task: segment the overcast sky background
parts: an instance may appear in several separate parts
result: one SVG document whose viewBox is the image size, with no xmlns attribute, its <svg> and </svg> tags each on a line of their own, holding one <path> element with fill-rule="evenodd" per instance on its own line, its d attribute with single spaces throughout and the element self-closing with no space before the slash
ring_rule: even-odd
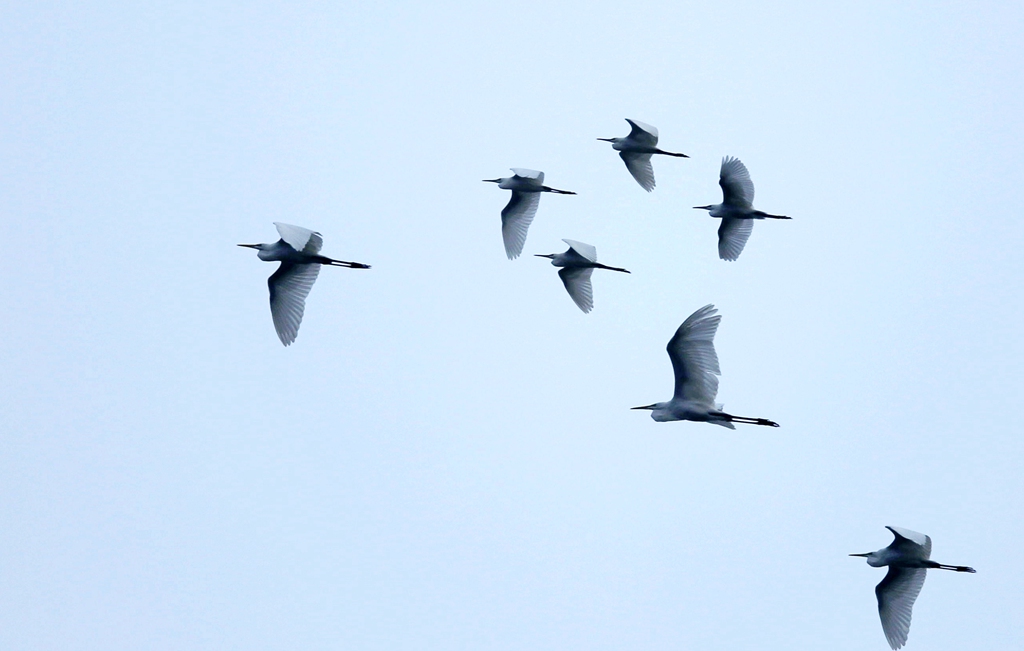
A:
<svg viewBox="0 0 1024 651">
<path fill-rule="evenodd" d="M 936 560 L 977 567 L 977 575 L 932 572 L 916 605 L 908 649 L 1010 649 L 1023 639 L 1021 333 L 1024 9 L 1017 3 L 698 3 L 142 3 L 21 2 L 4 5 L 0 26 L 0 211 L 5 234 L 0 369 L 0 647 L 7 649 L 533 649 L 886 649 L 872 589 L 885 574 L 845 555 L 884 547 L 892 524 L 932 535 Z M 683 319 L 709 302 L 724 315 L 716 341 L 723 372 L 719 398 L 732 413 L 775 419 L 781 429 L 656 422 L 628 408 L 670 398 L 673 378 L 664 346 Z M 265 278 L 276 269 L 235 244 L 276 241 L 275 220 L 322 231 L 325 255 L 373 264 L 371 271 L 324 269 L 311 293 L 297 343 L 282 348 L 271 325 Z M 795 219 L 759 224 L 736 263 L 717 259 L 716 221 L 691 207 L 720 201 L 717 170 L 725 154 L 744 160 L 758 189 L 754 206 Z M 507 175 L 510 166 L 544 170 L 548 184 L 579 196 L 543 196 L 521 260 L 505 259 L 498 216 L 509 194 L 479 180 Z M 586 316 L 571 302 L 549 262 L 531 255 L 565 250 L 561 237 L 593 243 L 601 260 L 634 273 L 594 273 L 595 310 Z M 658 189 L 644 193 L 603 138 L 627 134 L 626 116 L 658 126 L 663 147 L 693 158 L 654 160 Z"/>
</svg>

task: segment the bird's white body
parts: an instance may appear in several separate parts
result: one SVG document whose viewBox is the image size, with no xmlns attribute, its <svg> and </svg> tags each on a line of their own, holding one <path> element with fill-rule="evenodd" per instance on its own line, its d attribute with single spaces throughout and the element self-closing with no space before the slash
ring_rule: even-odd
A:
<svg viewBox="0 0 1024 651">
<path fill-rule="evenodd" d="M 890 567 L 885 577 L 875 588 L 883 631 L 892 649 L 896 650 L 905 645 L 909 634 L 913 606 L 923 586 L 928 569 L 944 569 L 953 571 L 975 573 L 972 567 L 943 565 L 930 560 L 932 544 L 929 536 L 905 529 L 887 526 L 894 536 L 894 541 L 887 547 L 874 552 L 850 555 L 864 558 L 871 567 Z"/>
<path fill-rule="evenodd" d="M 551 258 L 551 264 L 562 269 L 558 272 L 568 293 L 576 305 L 585 313 L 589 313 L 593 308 L 593 293 L 591 279 L 593 269 L 598 268 L 628 273 L 625 269 L 607 266 L 597 262 L 596 248 L 589 244 L 567 239 L 562 240 L 571 247 L 563 253 L 551 254 L 537 254 L 537 257 Z"/>
<path fill-rule="evenodd" d="M 260 260 L 281 262 L 279 268 L 268 279 L 272 316 L 276 331 L 282 343 L 287 346 L 294 342 L 304 314 L 305 300 L 318 276 L 321 266 L 325 265 L 355 268 L 370 268 L 366 264 L 336 260 L 318 254 L 323 244 L 323 238 L 319 233 L 297 226 L 274 222 L 281 239 L 274 243 L 242 244 L 238 246 L 256 249 Z"/>
<path fill-rule="evenodd" d="M 630 173 L 642 188 L 650 193 L 656 187 L 651 161 L 652 154 L 660 154 L 677 157 L 689 157 L 684 154 L 669 152 L 657 148 L 659 137 L 657 128 L 647 124 L 626 118 L 631 127 L 631 133 L 625 137 L 605 138 L 597 138 L 603 141 L 610 142 L 614 150 L 619 151 L 620 155 Z"/>
<path fill-rule="evenodd" d="M 712 217 L 722 219 L 719 231 L 719 253 L 721 260 L 734 261 L 738 258 L 750 236 L 754 219 L 791 219 L 786 216 L 772 215 L 753 208 L 754 187 L 746 167 L 739 159 L 726 156 L 722 161 L 719 183 L 723 192 L 723 203 L 694 207 L 707 210 Z"/>
<path fill-rule="evenodd" d="M 713 342 L 721 317 L 713 305 L 708 305 L 695 312 L 682 323 L 668 344 L 667 351 L 673 366 L 675 378 L 675 391 L 671 400 L 632 409 L 651 409 L 651 417 L 658 422 L 685 420 L 710 423 L 733 429 L 736 422 L 778 427 L 777 423 L 766 419 L 736 416 L 722 411 L 723 405 L 715 403 L 721 371 Z"/>
<path fill-rule="evenodd" d="M 515 259 L 521 254 L 527 235 L 539 205 L 540 193 L 547 192 L 559 194 L 576 194 L 574 192 L 555 189 L 543 185 L 544 173 L 523 168 L 511 168 L 515 176 L 484 180 L 484 182 L 496 183 L 499 188 L 511 190 L 512 194 L 509 202 L 502 211 L 502 234 L 505 249 L 508 259 Z"/>
</svg>

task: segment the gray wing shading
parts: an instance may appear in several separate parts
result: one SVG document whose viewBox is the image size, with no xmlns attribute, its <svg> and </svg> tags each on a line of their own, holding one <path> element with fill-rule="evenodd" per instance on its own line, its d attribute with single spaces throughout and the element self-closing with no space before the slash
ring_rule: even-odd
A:
<svg viewBox="0 0 1024 651">
<path fill-rule="evenodd" d="M 929 560 L 932 546 L 932 542 L 929 536 L 911 530 L 898 527 L 886 526 L 894 535 L 894 540 L 889 547 L 896 548 L 900 548 L 903 553 L 916 556 L 923 560 Z"/>
<path fill-rule="evenodd" d="M 895 650 L 906 644 L 911 622 L 912 608 L 924 584 L 927 570 L 923 568 L 906 568 L 890 566 L 885 578 L 875 588 L 880 618 L 884 633 L 891 648 Z"/>
<path fill-rule="evenodd" d="M 591 279 L 593 268 L 566 267 L 561 269 L 558 273 L 568 293 L 577 306 L 585 313 L 589 313 L 593 308 L 593 293 Z"/>
<path fill-rule="evenodd" d="M 743 250 L 752 232 L 753 220 L 740 218 L 723 217 L 718 232 L 719 241 L 718 245 L 719 255 L 722 260 L 735 261 Z"/>
<path fill-rule="evenodd" d="M 305 301 L 320 271 L 321 264 L 296 264 L 282 263 L 278 269 L 268 280 L 270 295 L 270 303 L 274 325 L 281 342 L 286 346 L 290 345 L 296 338 L 303 317 Z"/>
<path fill-rule="evenodd" d="M 502 211 L 502 234 L 506 253 L 509 259 L 515 259 L 520 255 L 524 246 L 529 228 L 534 218 L 539 205 L 540 193 L 534 192 L 521 192 L 513 190 L 511 200 Z"/>
<path fill-rule="evenodd" d="M 642 188 L 649 192 L 653 191 L 656 185 L 651 160 L 652 154 L 639 153 L 626 151 L 621 151 L 620 155 L 630 173 Z"/>
<path fill-rule="evenodd" d="M 511 171 L 517 176 L 521 178 L 534 180 L 538 184 L 543 184 L 544 180 L 544 172 L 524 168 L 511 168 Z"/>
<path fill-rule="evenodd" d="M 739 159 L 726 156 L 723 160 L 720 172 L 720 183 L 723 193 L 723 203 L 751 209 L 754 199 L 754 187 L 746 167 Z"/>
<path fill-rule="evenodd" d="M 674 397 L 713 406 L 718 387 L 719 363 L 713 342 L 721 317 L 714 306 L 709 304 L 695 312 L 682 323 L 668 344 L 667 349 L 675 375 L 675 388 Z"/>
<path fill-rule="evenodd" d="M 568 245 L 578 254 L 590 262 L 597 262 L 596 248 L 591 245 L 577 241 L 566 239 L 561 240 Z"/>
<path fill-rule="evenodd" d="M 298 251 L 313 255 L 318 254 L 323 246 L 323 239 L 320 233 L 298 226 L 277 222 L 274 223 L 282 239 L 293 248 Z"/>
<path fill-rule="evenodd" d="M 631 132 L 628 136 L 639 143 L 651 146 L 657 145 L 659 136 L 657 128 L 639 121 L 626 118 L 631 127 Z"/>
</svg>

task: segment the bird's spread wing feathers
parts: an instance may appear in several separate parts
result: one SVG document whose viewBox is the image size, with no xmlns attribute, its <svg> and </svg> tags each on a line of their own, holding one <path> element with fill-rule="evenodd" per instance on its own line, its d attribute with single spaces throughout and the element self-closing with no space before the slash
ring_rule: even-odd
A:
<svg viewBox="0 0 1024 651">
<path fill-rule="evenodd" d="M 894 535 L 894 541 L 890 545 L 891 548 L 901 548 L 905 553 L 920 557 L 923 560 L 928 560 L 930 557 L 932 542 L 929 536 L 910 530 L 898 527 L 886 526 Z"/>
<path fill-rule="evenodd" d="M 532 179 L 538 183 L 543 185 L 544 179 L 544 173 L 539 171 L 522 168 L 510 168 L 516 176 L 523 178 Z"/>
<path fill-rule="evenodd" d="M 293 248 L 298 251 L 313 255 L 318 254 L 322 247 L 323 243 L 323 239 L 321 234 L 305 228 L 279 222 L 274 223 L 282 239 Z"/>
<path fill-rule="evenodd" d="M 626 151 L 621 151 L 620 155 L 628 170 L 641 187 L 650 193 L 655 188 L 655 182 L 652 164 L 651 162 L 652 154 L 639 153 Z"/>
<path fill-rule="evenodd" d="M 717 394 L 720 371 L 719 363 L 713 342 L 721 317 L 713 305 L 708 305 L 695 312 L 682 323 L 668 344 L 667 349 L 676 377 L 674 397 L 712 405 Z"/>
<path fill-rule="evenodd" d="M 730 261 L 736 261 L 743 250 L 752 232 L 753 220 L 740 218 L 723 217 L 718 232 L 719 241 L 718 246 L 720 259 Z"/>
<path fill-rule="evenodd" d="M 528 230 L 534 218 L 539 205 L 540 193 L 512 191 L 512 196 L 509 202 L 502 211 L 502 233 L 506 253 L 509 259 L 516 259 L 521 253 L 527 237 Z"/>
<path fill-rule="evenodd" d="M 562 240 L 581 256 L 591 262 L 597 262 L 596 248 L 594 246 L 584 243 L 567 239 Z"/>
<path fill-rule="evenodd" d="M 577 306 L 585 313 L 589 313 L 593 308 L 593 293 L 591 279 L 593 268 L 568 267 L 561 269 L 558 273 L 568 293 Z"/>
<path fill-rule="evenodd" d="M 639 121 L 626 118 L 631 127 L 631 131 L 629 137 L 643 144 L 654 146 L 658 143 L 659 135 L 657 128 Z"/>
<path fill-rule="evenodd" d="M 723 160 L 720 173 L 720 183 L 723 193 L 723 203 L 749 208 L 753 206 L 754 195 L 754 187 L 746 167 L 739 159 L 726 156 Z"/>
<path fill-rule="evenodd" d="M 911 622 L 912 608 L 924 584 L 927 570 L 923 568 L 907 568 L 890 566 L 885 578 L 875 587 L 879 613 L 884 633 L 892 649 L 896 650 L 906 644 Z"/>
<path fill-rule="evenodd" d="M 276 272 L 269 277 L 270 303 L 274 325 L 281 342 L 286 346 L 290 345 L 296 338 L 303 315 L 305 301 L 320 271 L 321 264 L 298 264 L 282 263 Z"/>
</svg>

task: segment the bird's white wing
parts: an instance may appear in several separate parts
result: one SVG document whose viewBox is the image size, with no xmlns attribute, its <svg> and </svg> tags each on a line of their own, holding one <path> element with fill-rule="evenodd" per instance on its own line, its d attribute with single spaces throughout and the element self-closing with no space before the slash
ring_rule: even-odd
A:
<svg viewBox="0 0 1024 651">
<path fill-rule="evenodd" d="M 290 345 L 296 338 L 303 316 L 305 301 L 320 271 L 321 264 L 298 264 L 282 263 L 278 269 L 268 280 L 270 295 L 270 303 L 274 325 L 281 342 L 286 346 Z"/>
<path fill-rule="evenodd" d="M 730 261 L 736 261 L 743 250 L 752 232 L 753 219 L 723 217 L 718 232 L 719 241 L 718 246 L 720 259 Z"/>
<path fill-rule="evenodd" d="M 659 134 L 657 128 L 639 121 L 626 118 L 631 127 L 631 131 L 628 137 L 633 139 L 640 143 L 652 146 L 658 144 Z"/>
<path fill-rule="evenodd" d="M 277 222 L 274 223 L 282 239 L 297 251 L 304 252 L 308 254 L 317 254 L 321 250 L 323 243 L 323 239 L 320 233 L 298 226 Z"/>
<path fill-rule="evenodd" d="M 875 588 L 880 618 L 884 633 L 892 649 L 896 650 L 906 644 L 911 622 L 912 608 L 924 584 L 927 570 L 923 568 L 905 568 L 890 566 L 885 577 Z"/>
<path fill-rule="evenodd" d="M 754 199 L 754 187 L 746 167 L 739 159 L 726 156 L 723 160 L 720 172 L 720 183 L 723 193 L 723 203 L 751 209 Z"/>
<path fill-rule="evenodd" d="M 561 269 L 558 273 L 568 293 L 577 306 L 585 313 L 589 313 L 593 308 L 593 293 L 591 279 L 593 268 L 568 267 Z"/>
<path fill-rule="evenodd" d="M 502 233 L 506 253 L 509 259 L 515 259 L 520 255 L 524 246 L 529 228 L 533 220 L 539 205 L 540 192 L 522 192 L 513 190 L 511 200 L 502 211 Z"/>
<path fill-rule="evenodd" d="M 652 154 L 639 153 L 626 151 L 621 151 L 620 155 L 628 170 L 641 187 L 650 193 L 655 187 L 655 182 L 652 164 L 651 162 Z"/>
<path fill-rule="evenodd" d="M 544 180 L 544 173 L 540 171 L 532 170 L 524 168 L 510 168 L 516 176 L 523 178 L 535 180 L 539 184 L 543 184 Z"/>
<path fill-rule="evenodd" d="M 682 323 L 668 344 L 667 349 L 675 375 L 675 397 L 713 406 L 718 387 L 719 363 L 713 342 L 721 317 L 714 306 L 709 304 L 695 312 Z"/>
<path fill-rule="evenodd" d="M 567 239 L 562 240 L 581 256 L 591 262 L 597 262 L 596 248 L 594 246 L 584 243 Z"/>
<path fill-rule="evenodd" d="M 932 542 L 929 536 L 911 530 L 898 527 L 886 526 L 894 535 L 895 538 L 890 547 L 899 548 L 905 554 L 917 557 L 923 560 L 928 560 L 930 557 Z"/>
</svg>

